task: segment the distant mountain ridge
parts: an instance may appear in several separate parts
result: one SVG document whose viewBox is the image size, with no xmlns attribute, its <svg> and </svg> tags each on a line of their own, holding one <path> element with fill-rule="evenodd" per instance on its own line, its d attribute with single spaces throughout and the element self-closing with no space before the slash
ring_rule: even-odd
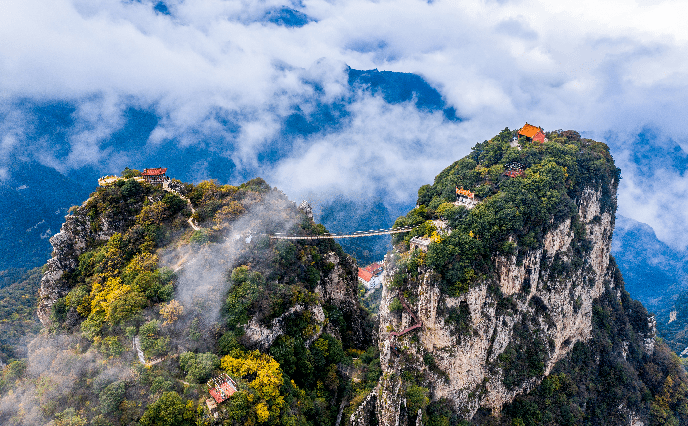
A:
<svg viewBox="0 0 688 426">
<path fill-rule="evenodd" d="M 688 287 L 688 252 L 673 249 L 658 239 L 654 231 L 650 226 L 626 217 L 617 215 L 617 223 L 612 244 L 612 253 L 624 275 L 627 290 L 650 310 L 663 315 L 667 315 L 677 295 Z"/>
<path fill-rule="evenodd" d="M 211 177 L 222 183 L 241 182 L 256 176 L 257 170 L 239 170 L 232 160 L 218 153 L 233 151 L 232 143 L 209 138 L 203 146 L 179 146 L 176 140 L 166 141 L 155 147 L 148 146 L 148 140 L 160 120 L 154 110 L 132 106 L 124 109 L 122 126 L 103 142 L 101 148 L 117 154 L 113 163 L 96 166 L 83 166 L 64 174 L 31 158 L 34 153 L 28 152 L 21 157 L 14 158 L 8 171 L 9 178 L 0 184 L 0 223 L 11 225 L 0 228 L 0 271 L 11 267 L 28 268 L 42 265 L 50 255 L 49 236 L 57 232 L 69 207 L 80 202 L 97 187 L 97 179 L 105 174 L 118 173 L 124 167 L 167 167 L 174 178 L 192 182 Z M 346 107 L 358 90 L 367 91 L 391 104 L 411 102 L 421 111 L 443 110 L 448 120 L 459 120 L 452 108 L 447 107 L 440 93 L 417 74 L 347 68 L 349 92 L 339 99 L 327 102 L 314 98 L 315 109 L 306 113 L 296 106 L 293 113 L 285 117 L 277 141 L 258 158 L 259 164 L 274 164 L 293 153 L 295 140 L 315 134 L 325 134 L 337 131 L 349 116 Z M 13 107 L 29 118 L 27 138 L 47 141 L 44 148 L 59 160 L 68 161 L 70 133 L 74 133 L 76 106 L 65 102 L 43 103 L 23 101 Z M 346 224 L 353 229 L 362 229 L 379 222 L 381 228 L 390 226 L 394 218 L 409 207 L 377 205 L 371 209 L 365 200 L 337 200 L 323 205 L 323 224 L 338 227 L 329 218 L 348 214 L 351 218 Z M 378 260 L 389 248 L 388 239 L 370 242 L 357 242 L 355 252 L 365 260 Z M 266 20 L 289 26 L 297 26 L 310 19 L 289 8 L 279 8 L 270 13 Z M 217 121 L 229 135 L 238 131 L 237 123 L 217 112 Z M 381 208 L 394 210 L 381 217 L 376 214 Z M 323 91 L 311 82 L 316 94 Z"/>
<path fill-rule="evenodd" d="M 10 170 L 11 178 L 0 183 L 0 223 L 4 224 L 0 228 L 0 270 L 12 268 L 28 268 L 42 265 L 49 258 L 51 249 L 48 237 L 58 232 L 69 207 L 81 201 L 89 191 L 80 183 L 50 168 L 33 163 L 15 163 Z"/>
<path fill-rule="evenodd" d="M 627 289 L 631 295 L 641 301 L 656 317 L 658 335 L 664 339 L 672 350 L 684 357 L 688 354 L 685 350 L 688 346 L 688 251 L 674 249 L 659 240 L 650 226 L 622 216 L 617 216 L 617 225 L 612 245 L 612 252 L 623 275 Z"/>
</svg>

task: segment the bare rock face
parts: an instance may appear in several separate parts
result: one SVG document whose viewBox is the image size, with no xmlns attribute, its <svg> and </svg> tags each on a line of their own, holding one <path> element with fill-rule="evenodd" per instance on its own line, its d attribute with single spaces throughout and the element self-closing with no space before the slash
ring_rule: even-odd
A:
<svg viewBox="0 0 688 426">
<path fill-rule="evenodd" d="M 394 269 L 386 271 L 380 310 L 379 343 L 383 376 L 375 392 L 379 424 L 383 426 L 401 425 L 407 420 L 401 375 L 404 370 L 417 370 L 433 378 L 429 384 L 432 400 L 446 398 L 465 418 L 470 418 L 482 407 L 497 413 L 517 396 L 535 387 L 557 362 L 565 356 L 577 341 L 590 339 L 593 301 L 613 285 L 613 267 L 609 263 L 613 218 L 610 212 L 601 213 L 599 192 L 586 190 L 578 202 L 578 224 L 565 220 L 545 235 L 541 248 L 527 252 L 518 259 L 515 255 L 495 258 L 496 274 L 458 297 L 449 297 L 440 293 L 438 276 L 432 271 L 421 271 L 418 287 L 406 296 L 415 301 L 409 306 L 424 326 L 399 337 L 392 336 L 391 332 L 406 329 L 416 321 L 407 311 L 390 312 L 390 305 L 399 291 L 390 287 Z M 565 275 L 557 272 L 555 266 L 574 260 L 574 226 L 582 226 L 591 245 L 582 263 Z M 540 369 L 536 375 L 511 370 L 520 352 L 537 343 L 542 356 Z M 448 312 L 463 312 L 463 324 L 449 319 Z M 651 353 L 653 336 L 647 336 L 646 351 Z M 352 424 L 367 424 L 357 417 L 352 416 Z"/>
<path fill-rule="evenodd" d="M 88 217 L 84 215 L 69 215 L 65 217 L 65 222 L 62 226 L 60 232 L 50 237 L 50 242 L 53 247 L 52 257 L 48 260 L 44 274 L 41 280 L 40 297 L 37 313 L 41 323 L 45 326 L 51 326 L 51 309 L 56 300 L 68 293 L 70 286 L 64 275 L 75 271 L 78 265 L 78 257 L 85 252 L 89 238 L 93 238 L 91 230 L 91 223 Z"/>
<path fill-rule="evenodd" d="M 320 296 L 317 304 L 306 307 L 298 304 L 292 307 L 278 318 L 273 319 L 269 327 L 262 325 L 256 320 L 252 318 L 244 327 L 245 333 L 243 337 L 248 345 L 266 351 L 278 337 L 284 333 L 283 320 L 292 314 L 309 310 L 315 323 L 316 332 L 304 342 L 307 347 L 320 337 L 324 331 L 343 339 L 349 339 L 362 345 L 367 343 L 370 338 L 366 328 L 366 314 L 361 309 L 357 301 L 357 270 L 353 260 L 348 256 L 341 257 L 334 252 L 329 252 L 326 256 L 326 260 L 331 267 L 330 271 L 322 278 L 315 288 L 314 292 Z M 342 314 L 350 323 L 350 336 L 339 336 L 338 330 L 326 321 L 323 304 L 329 304 L 340 310 Z"/>
<path fill-rule="evenodd" d="M 280 316 L 272 320 L 270 327 L 262 326 L 255 318 L 251 318 L 244 328 L 245 333 L 243 337 L 248 345 L 258 348 L 263 351 L 267 351 L 272 344 L 280 335 L 284 334 L 284 319 L 293 314 L 302 312 L 306 309 L 302 304 L 297 304 Z M 325 316 L 321 305 L 314 305 L 310 310 L 315 321 L 316 325 L 316 332 L 306 340 L 305 345 L 310 347 L 310 344 L 321 336 L 325 320 Z"/>
<path fill-rule="evenodd" d="M 377 396 L 379 389 L 379 384 L 371 393 L 367 395 L 363 402 L 359 405 L 356 411 L 350 416 L 349 423 L 352 426 L 365 426 L 370 424 L 374 424 L 377 417 L 376 410 Z"/>
<path fill-rule="evenodd" d="M 331 304 L 341 311 L 343 316 L 349 323 L 349 336 L 338 336 L 343 340 L 348 340 L 359 348 L 369 344 L 370 335 L 366 321 L 366 313 L 362 311 L 358 301 L 358 288 L 357 267 L 354 260 L 349 256 L 340 256 L 333 252 L 329 252 L 326 257 L 326 261 L 333 266 L 329 273 L 323 277 L 315 289 L 325 303 Z"/>
<path fill-rule="evenodd" d="M 80 255 L 86 252 L 93 243 L 107 241 L 117 232 L 122 232 L 133 218 L 129 217 L 125 218 L 111 215 L 107 217 L 102 216 L 95 227 L 88 215 L 86 206 L 91 199 L 89 199 L 71 214 L 66 216 L 60 232 L 50 237 L 50 242 L 53 247 L 52 257 L 47 262 L 44 274 L 41 280 L 40 296 L 37 313 L 42 324 L 48 328 L 51 324 L 52 305 L 60 298 L 66 295 L 72 287 L 67 277 L 77 269 Z"/>
</svg>

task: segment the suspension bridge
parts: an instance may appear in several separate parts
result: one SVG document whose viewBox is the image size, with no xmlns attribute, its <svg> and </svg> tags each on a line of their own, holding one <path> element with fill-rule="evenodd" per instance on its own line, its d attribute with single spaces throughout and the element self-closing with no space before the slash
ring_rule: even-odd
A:
<svg viewBox="0 0 688 426">
<path fill-rule="evenodd" d="M 319 235 L 303 236 L 297 236 L 280 233 L 276 233 L 268 236 L 272 239 L 301 240 L 335 239 L 344 238 L 355 238 L 380 235 L 387 235 L 412 231 L 413 227 L 409 226 L 409 227 L 394 228 L 362 231 L 357 231 L 350 234 L 343 234 L 327 233 Z"/>
</svg>

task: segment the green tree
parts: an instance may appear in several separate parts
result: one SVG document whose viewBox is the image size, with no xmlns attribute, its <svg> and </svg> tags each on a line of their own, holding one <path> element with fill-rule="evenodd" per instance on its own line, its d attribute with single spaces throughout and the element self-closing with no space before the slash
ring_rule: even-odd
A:
<svg viewBox="0 0 688 426">
<path fill-rule="evenodd" d="M 121 402 L 123 401 L 126 389 L 124 381 L 119 381 L 112 383 L 103 389 L 99 395 L 100 409 L 104 414 L 115 413 L 118 409 Z"/>
<path fill-rule="evenodd" d="M 84 426 L 87 424 L 87 420 L 82 416 L 73 408 L 68 408 L 55 416 L 54 426 Z"/>
<path fill-rule="evenodd" d="M 264 285 L 265 281 L 263 277 L 260 273 L 250 271 L 248 267 L 244 266 L 240 266 L 233 270 L 230 278 L 233 284 L 226 299 L 225 309 L 227 314 L 227 323 L 230 330 L 249 321 L 248 309 L 258 298 Z"/>
<path fill-rule="evenodd" d="M 133 179 L 128 179 L 124 184 L 121 189 L 122 196 L 126 198 L 133 198 L 139 196 L 143 191 L 141 184 L 137 181 Z"/>
<path fill-rule="evenodd" d="M 134 169 L 130 169 L 129 167 L 125 167 L 125 169 L 121 172 L 121 176 L 126 179 L 129 179 L 141 175 L 141 171 Z"/>
<path fill-rule="evenodd" d="M 183 199 L 176 195 L 172 193 L 168 193 L 163 197 L 162 202 L 167 206 L 168 214 L 171 216 L 176 214 L 181 211 L 186 207 L 187 203 Z"/>
<path fill-rule="evenodd" d="M 173 390 L 169 392 L 164 392 L 158 400 L 149 406 L 140 420 L 140 424 L 144 426 L 194 426 L 195 413 L 191 401 L 185 405 L 179 394 Z"/>
<path fill-rule="evenodd" d="M 207 381 L 210 377 L 214 370 L 220 367 L 220 360 L 217 355 L 210 353 L 203 353 L 197 354 L 190 352 L 186 352 L 180 355 L 180 368 L 187 373 L 186 378 L 189 382 L 200 383 Z"/>
<path fill-rule="evenodd" d="M 419 386 L 413 385 L 409 385 L 406 390 L 406 395 L 408 412 L 413 416 L 417 415 L 419 409 L 424 411 L 429 402 L 428 393 L 429 393 L 428 389 Z"/>
<path fill-rule="evenodd" d="M 151 320 L 140 327 L 139 333 L 141 349 L 149 356 L 157 356 L 166 353 L 168 349 L 169 338 L 160 336 L 161 326 L 160 322 L 157 320 Z"/>
</svg>

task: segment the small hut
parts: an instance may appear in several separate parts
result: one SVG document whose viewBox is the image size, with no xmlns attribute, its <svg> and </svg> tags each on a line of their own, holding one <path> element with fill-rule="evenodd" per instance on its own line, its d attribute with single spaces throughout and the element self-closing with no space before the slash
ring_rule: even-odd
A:
<svg viewBox="0 0 688 426">
<path fill-rule="evenodd" d="M 376 262 L 369 265 L 364 268 L 358 268 L 358 279 L 364 286 L 368 290 L 373 289 L 379 287 L 382 283 L 383 264 Z"/>
<path fill-rule="evenodd" d="M 511 178 L 519 177 L 524 175 L 524 172 L 521 170 L 508 170 L 504 172 L 503 175 L 508 177 Z"/>
<path fill-rule="evenodd" d="M 523 165 L 519 163 L 509 163 L 506 167 L 506 171 L 502 174 L 505 176 L 512 178 L 518 177 L 524 175 Z"/>
<path fill-rule="evenodd" d="M 456 186 L 456 200 L 454 204 L 458 206 L 458 205 L 462 205 L 468 209 L 472 209 L 477 205 L 479 201 L 471 191 L 467 190 L 462 187 L 460 189 Z"/>
<path fill-rule="evenodd" d="M 467 190 L 462 187 L 460 189 L 456 186 L 456 197 L 458 201 L 461 198 L 467 198 L 471 200 L 475 200 L 475 194 L 473 193 L 469 190 Z"/>
</svg>

